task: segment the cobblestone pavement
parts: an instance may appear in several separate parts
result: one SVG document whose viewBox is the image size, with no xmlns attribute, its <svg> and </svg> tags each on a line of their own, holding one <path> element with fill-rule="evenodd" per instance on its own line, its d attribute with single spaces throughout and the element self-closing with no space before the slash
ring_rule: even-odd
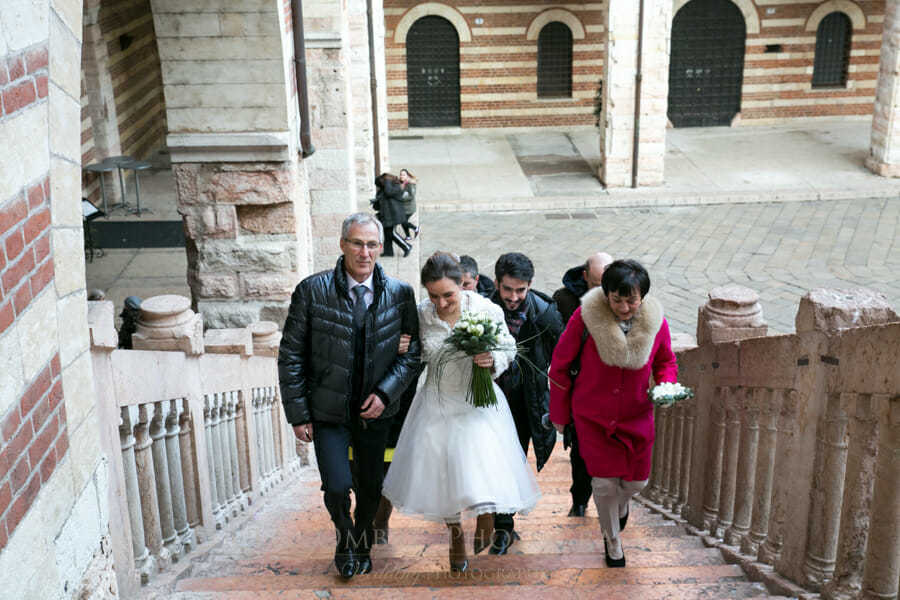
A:
<svg viewBox="0 0 900 600">
<path fill-rule="evenodd" d="M 421 216 L 422 233 L 420 237 L 422 260 L 438 249 L 475 256 L 483 273 L 493 274 L 493 261 L 503 252 L 520 251 L 532 257 L 536 270 L 534 288 L 550 293 L 560 286 L 564 270 L 581 263 L 592 253 L 603 249 L 616 257 L 636 258 L 647 267 L 651 277 L 651 290 L 663 303 L 672 331 L 695 335 L 697 310 L 706 300 L 709 289 L 726 284 L 740 284 L 758 291 L 770 333 L 792 333 L 799 299 L 810 289 L 867 287 L 883 293 L 895 308 L 900 308 L 900 198 L 859 200 L 584 210 L 580 212 L 486 213 L 452 213 L 424 212 Z"/>
</svg>

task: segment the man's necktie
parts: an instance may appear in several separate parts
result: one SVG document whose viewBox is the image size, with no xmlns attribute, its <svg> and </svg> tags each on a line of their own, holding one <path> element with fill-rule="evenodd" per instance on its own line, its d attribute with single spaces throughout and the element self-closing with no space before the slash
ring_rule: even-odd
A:
<svg viewBox="0 0 900 600">
<path fill-rule="evenodd" d="M 365 285 L 357 285 L 352 289 L 356 296 L 356 300 L 353 309 L 353 316 L 354 324 L 358 327 L 362 327 L 364 322 L 367 308 L 365 300 L 365 295 L 368 290 Z"/>
</svg>

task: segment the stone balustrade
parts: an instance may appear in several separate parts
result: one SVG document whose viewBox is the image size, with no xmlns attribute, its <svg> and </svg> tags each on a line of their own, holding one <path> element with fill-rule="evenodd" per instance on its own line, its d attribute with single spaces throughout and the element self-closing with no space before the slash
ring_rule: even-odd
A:
<svg viewBox="0 0 900 600">
<path fill-rule="evenodd" d="M 651 479 L 643 495 L 652 508 L 686 523 L 689 529 L 722 549 L 724 555 L 767 584 L 773 593 L 797 596 L 817 592 L 826 600 L 897 598 L 900 569 L 900 383 L 900 319 L 880 294 L 865 290 L 815 290 L 802 299 L 798 313 L 796 334 L 765 337 L 765 326 L 752 291 L 739 289 L 720 289 L 710 294 L 711 302 L 699 312 L 698 347 L 678 350 L 679 380 L 695 390 L 695 398 L 656 411 L 656 434 Z"/>
<path fill-rule="evenodd" d="M 110 459 L 110 525 L 117 576 L 122 580 L 144 583 L 214 536 L 302 462 L 282 411 L 277 382 L 276 358 L 280 334 L 275 323 L 256 323 L 246 328 L 203 331 L 201 318 L 190 309 L 190 301 L 177 295 L 145 299 L 131 350 L 116 349 L 112 302 L 89 302 L 92 355 L 104 449 Z"/>
</svg>

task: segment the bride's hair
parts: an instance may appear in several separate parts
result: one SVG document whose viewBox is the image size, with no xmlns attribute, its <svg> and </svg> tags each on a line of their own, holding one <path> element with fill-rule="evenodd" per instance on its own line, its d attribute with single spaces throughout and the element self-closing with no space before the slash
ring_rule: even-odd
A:
<svg viewBox="0 0 900 600">
<path fill-rule="evenodd" d="M 461 284 L 462 278 L 462 270 L 458 258 L 453 254 L 446 252 L 438 251 L 428 258 L 422 268 L 420 275 L 420 280 L 423 285 L 429 283 L 445 278 L 452 279 L 456 284 Z"/>
</svg>

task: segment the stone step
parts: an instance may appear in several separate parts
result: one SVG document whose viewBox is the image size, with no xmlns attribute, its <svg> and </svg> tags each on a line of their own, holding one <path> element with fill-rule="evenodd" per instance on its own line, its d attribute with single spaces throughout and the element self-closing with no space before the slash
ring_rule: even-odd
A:
<svg viewBox="0 0 900 600">
<path fill-rule="evenodd" d="M 449 570 L 433 571 L 375 571 L 369 575 L 355 577 L 349 581 L 339 583 L 340 589 L 365 588 L 427 588 L 459 586 L 464 580 L 466 586 L 548 586 L 553 588 L 564 587 L 601 586 L 631 586 L 642 588 L 705 584 L 735 585 L 745 584 L 746 595 L 759 595 L 765 591 L 763 587 L 748 583 L 740 567 L 733 565 L 704 566 L 597 568 L 564 568 L 552 570 L 534 570 L 510 568 L 490 570 L 473 569 L 467 574 L 452 574 Z M 183 580 L 177 583 L 176 591 L 250 591 L 259 592 L 330 588 L 338 582 L 331 570 L 328 574 L 294 575 L 267 574 L 196 578 Z"/>
</svg>

